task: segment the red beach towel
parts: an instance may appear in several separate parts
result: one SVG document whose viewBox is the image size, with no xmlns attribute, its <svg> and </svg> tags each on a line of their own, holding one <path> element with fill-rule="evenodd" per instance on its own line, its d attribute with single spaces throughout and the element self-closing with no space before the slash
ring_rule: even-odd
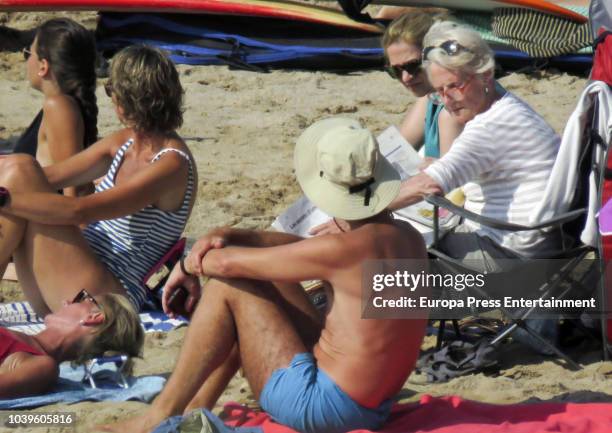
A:
<svg viewBox="0 0 612 433">
<path fill-rule="evenodd" d="M 608 433 L 612 432 L 612 403 L 540 403 L 501 405 L 495 405 L 465 400 L 455 396 L 438 398 L 424 395 L 419 403 L 395 404 L 388 422 L 378 433 Z M 234 427 L 261 427 L 264 433 L 295 433 L 291 429 L 273 422 L 267 414 L 253 411 L 236 404 L 230 403 L 224 407 L 225 423 Z M 365 429 L 354 432 L 366 433 Z"/>
</svg>

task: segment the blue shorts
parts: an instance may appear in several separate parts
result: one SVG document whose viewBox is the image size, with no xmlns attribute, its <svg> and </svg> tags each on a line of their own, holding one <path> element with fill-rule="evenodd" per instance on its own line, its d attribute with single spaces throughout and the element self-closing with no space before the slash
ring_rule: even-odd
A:
<svg viewBox="0 0 612 433">
<path fill-rule="evenodd" d="M 388 416 L 393 402 L 389 400 L 384 402 L 376 409 L 369 409 L 358 404 L 336 385 L 329 376 L 317 367 L 316 362 L 311 353 L 301 353 L 294 356 L 289 367 L 274 371 L 262 390 L 260 401 L 261 407 L 276 421 L 303 433 L 342 433 L 357 429 L 363 429 L 374 430 L 380 428 Z"/>
</svg>

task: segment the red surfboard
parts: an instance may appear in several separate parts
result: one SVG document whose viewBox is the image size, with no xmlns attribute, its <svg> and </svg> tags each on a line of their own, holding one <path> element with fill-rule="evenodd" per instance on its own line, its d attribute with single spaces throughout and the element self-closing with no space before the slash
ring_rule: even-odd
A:
<svg viewBox="0 0 612 433">
<path fill-rule="evenodd" d="M 63 10 L 79 10 L 125 12 L 150 12 L 195 13 L 240 15 L 299 20 L 362 30 L 373 33 L 382 33 L 382 29 L 375 25 L 360 23 L 349 18 L 340 11 L 324 7 L 308 5 L 287 0 L 0 0 L 0 11 L 40 11 Z"/>
</svg>

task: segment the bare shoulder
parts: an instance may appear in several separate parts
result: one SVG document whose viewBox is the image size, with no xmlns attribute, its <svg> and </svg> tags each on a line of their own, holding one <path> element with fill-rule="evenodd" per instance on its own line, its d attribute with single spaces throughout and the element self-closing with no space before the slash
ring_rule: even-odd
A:
<svg viewBox="0 0 612 433">
<path fill-rule="evenodd" d="M 182 138 L 178 134 L 174 134 L 167 138 L 164 144 L 164 149 L 174 149 L 186 153 L 193 161 L 193 156 L 190 149 Z M 166 152 L 169 154 L 179 155 L 175 152 Z"/>
<path fill-rule="evenodd" d="M 394 255 L 398 258 L 426 258 L 426 249 L 423 237 L 410 223 L 400 220 L 394 220 L 389 224 L 378 224 L 379 227 L 376 233 L 381 242 L 386 241 L 389 246 L 393 246 L 388 251 L 395 250 Z"/>
<path fill-rule="evenodd" d="M 101 141 L 106 143 L 109 148 L 109 150 L 112 154 L 112 156 L 131 138 L 133 138 L 134 134 L 130 128 L 123 128 L 112 133 L 104 137 Z"/>
<path fill-rule="evenodd" d="M 390 237 L 399 237 L 403 239 L 408 239 L 419 242 L 423 242 L 423 238 L 419 231 L 411 224 L 409 222 L 397 219 L 394 219 L 391 224 L 386 224 L 382 225 Z"/>
<path fill-rule="evenodd" d="M 162 151 L 160 151 L 161 155 L 157 157 L 157 161 L 164 161 L 164 164 L 172 164 L 175 168 L 182 167 L 186 169 L 189 165 L 195 166 L 195 160 L 190 150 L 182 139 L 177 134 L 172 134 L 174 135 L 164 140 Z M 189 162 L 185 157 L 186 154 L 189 159 Z M 167 151 L 172 150 L 174 151 Z"/>
<path fill-rule="evenodd" d="M 30 366 L 34 367 L 42 372 L 44 371 L 48 374 L 52 374 L 58 370 L 58 364 L 51 356 L 45 355 L 36 355 L 25 352 L 17 352 L 8 356 L 4 361 L 0 367 L 0 371 L 8 372 L 9 371 L 15 371 L 26 366 Z"/>
<path fill-rule="evenodd" d="M 78 120 L 81 116 L 79 107 L 76 101 L 72 97 L 62 94 L 46 97 L 43 103 L 43 114 L 45 118 L 49 118 L 54 121 L 61 122 L 60 124 L 65 124 L 65 122 Z"/>
<path fill-rule="evenodd" d="M 340 247 L 350 253 L 350 256 L 361 260 L 378 256 L 386 256 L 390 254 L 398 258 L 421 258 L 426 255 L 424 241 L 420 233 L 411 224 L 401 221 L 395 220 L 391 223 L 373 223 L 367 224 L 356 230 L 347 233 L 342 246 Z"/>
</svg>

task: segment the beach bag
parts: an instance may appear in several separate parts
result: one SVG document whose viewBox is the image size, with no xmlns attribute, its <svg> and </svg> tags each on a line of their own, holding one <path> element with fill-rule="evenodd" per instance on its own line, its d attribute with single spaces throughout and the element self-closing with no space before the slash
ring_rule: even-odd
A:
<svg viewBox="0 0 612 433">
<path fill-rule="evenodd" d="M 591 74 L 591 79 L 594 80 L 606 82 L 607 84 L 612 85 L 612 31 L 604 30 L 602 29 L 594 42 L 595 52 L 593 60 L 593 66 Z"/>
</svg>

